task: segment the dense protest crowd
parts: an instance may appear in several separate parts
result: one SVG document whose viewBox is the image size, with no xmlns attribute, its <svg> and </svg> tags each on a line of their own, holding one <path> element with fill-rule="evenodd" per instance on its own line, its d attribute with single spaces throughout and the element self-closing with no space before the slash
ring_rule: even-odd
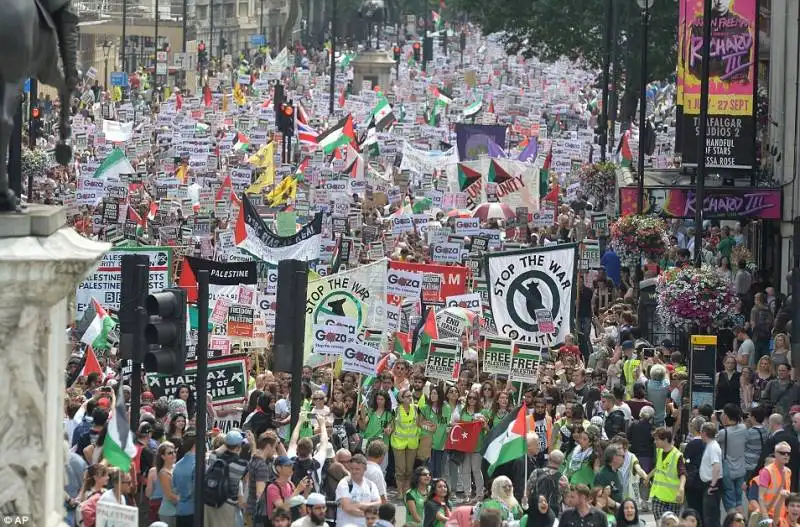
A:
<svg viewBox="0 0 800 527">
<path fill-rule="evenodd" d="M 35 172 L 31 201 L 63 204 L 76 231 L 131 249 L 171 248 L 164 270 L 180 287 L 192 287 L 193 269 L 264 263 L 290 258 L 316 261 L 309 283 L 306 353 L 301 401 L 290 398 L 291 374 L 272 370 L 275 292 L 267 265 L 249 282 L 221 284 L 211 303 L 215 361 L 240 360 L 242 369 L 235 397 L 214 393 L 205 409 L 196 407 L 196 386 L 183 377 L 169 386 L 156 372 L 146 372 L 141 401 L 131 401 L 130 378 L 113 337 L 114 304 L 83 286 L 78 292 L 72 356 L 66 370 L 65 437 L 69 447 L 64 503 L 67 524 L 94 527 L 105 503 L 137 507 L 140 525 L 194 526 L 195 501 L 202 498 L 206 526 L 468 526 L 547 527 L 644 526 L 651 515 L 660 526 L 800 525 L 800 390 L 790 358 L 791 300 L 778 294 L 769 274 L 754 266 L 745 225 L 732 221 L 659 220 L 658 250 L 634 256 L 617 236 L 614 188 L 598 191 L 597 180 L 623 168 L 597 162 L 591 131 L 599 116 L 592 75 L 564 63 L 552 65 L 506 56 L 496 41 L 466 28 L 465 75 L 455 59 L 438 56 L 424 77 L 410 56 L 387 94 L 354 85 L 349 52 L 337 68 L 337 115 L 327 120 L 325 54 L 290 61 L 288 52 L 272 53 L 260 68 L 243 63 L 208 78 L 204 90 L 132 97 L 90 83 L 74 104 L 73 130 L 79 156 L 71 167 L 53 167 L 42 149 L 25 152 L 26 168 Z M 714 389 L 703 403 L 691 396 L 689 329 L 663 316 L 641 320 L 640 289 L 654 280 L 662 297 L 669 296 L 667 280 L 690 268 L 700 249 L 704 272 L 726 286 L 726 314 L 693 329 L 717 337 Z M 337 294 L 336 277 L 363 284 L 356 311 L 333 312 L 343 332 L 357 318 L 359 356 L 373 358 L 356 364 L 309 335 L 321 323 L 314 291 Z M 297 162 L 281 163 L 278 144 L 261 132 L 275 129 L 275 80 L 296 97 Z M 485 139 L 479 156 L 455 136 L 456 121 L 477 121 L 510 132 L 500 140 Z M 129 424 L 133 445 L 120 445 L 118 417 L 128 415 L 132 404 L 141 408 L 139 422 Z M 619 128 L 619 162 L 629 160 L 633 134 Z M 206 463 L 203 497 L 194 496 L 196 463 Z M 195 459 L 197 434 L 207 438 L 208 459 Z M 207 412 L 208 431 L 195 427 L 196 412 Z M 134 83 L 146 93 L 147 76 L 140 72 Z M 299 422 L 291 423 L 292 406 L 301 406 Z M 695 229 L 702 229 L 702 247 L 696 247 Z M 535 276 L 525 285 L 513 276 Z"/>
</svg>

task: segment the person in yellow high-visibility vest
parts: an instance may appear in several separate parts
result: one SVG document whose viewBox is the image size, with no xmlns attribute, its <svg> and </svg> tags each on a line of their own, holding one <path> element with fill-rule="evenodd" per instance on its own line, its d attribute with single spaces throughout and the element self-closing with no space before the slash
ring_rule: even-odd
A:
<svg viewBox="0 0 800 527">
<path fill-rule="evenodd" d="M 419 444 L 420 429 L 418 425 L 418 411 L 413 402 L 412 392 L 406 388 L 400 391 L 394 422 L 394 428 L 390 442 L 394 453 L 395 469 L 395 477 L 399 495 L 404 496 L 406 491 L 410 489 L 410 481 Z"/>
<path fill-rule="evenodd" d="M 654 432 L 654 438 L 656 449 L 656 456 L 654 460 L 654 468 L 649 477 L 651 483 L 650 494 L 653 512 L 656 522 L 658 522 L 663 514 L 670 511 L 677 514 L 681 510 L 685 495 L 686 473 L 685 463 L 682 453 L 673 443 L 673 435 L 670 429 L 661 427 Z"/>
<path fill-rule="evenodd" d="M 623 368 L 623 373 L 625 381 L 625 396 L 626 400 L 632 398 L 633 387 L 638 378 L 641 361 L 637 358 L 636 358 L 633 341 L 628 340 L 623 342 L 621 346 L 624 357 Z"/>
</svg>

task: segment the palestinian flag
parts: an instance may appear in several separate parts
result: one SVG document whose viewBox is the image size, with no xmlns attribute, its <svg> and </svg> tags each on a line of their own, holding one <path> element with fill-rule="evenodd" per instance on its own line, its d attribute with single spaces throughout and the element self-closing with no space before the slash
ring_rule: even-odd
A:
<svg viewBox="0 0 800 527">
<path fill-rule="evenodd" d="M 393 352 L 399 357 L 411 361 L 411 341 L 408 333 L 396 332 L 393 335 Z"/>
<path fill-rule="evenodd" d="M 468 167 L 463 163 L 458 163 L 458 178 L 460 191 L 464 191 L 477 181 L 481 181 L 482 177 L 481 173 L 474 169 Z"/>
<path fill-rule="evenodd" d="M 120 383 L 116 400 L 117 404 L 110 416 L 107 427 L 107 435 L 103 447 L 103 454 L 105 459 L 110 465 L 118 468 L 123 472 L 130 472 L 132 461 L 136 454 L 136 450 L 133 440 L 133 435 L 130 428 L 123 392 L 123 384 Z"/>
<path fill-rule="evenodd" d="M 525 402 L 516 414 L 512 413 L 508 415 L 498 424 L 493 427 L 486 438 L 483 456 L 489 463 L 488 473 L 490 477 L 499 466 L 524 456 L 526 452 L 526 418 L 527 408 Z"/>
<path fill-rule="evenodd" d="M 337 148 L 348 144 L 355 140 L 356 136 L 353 125 L 353 119 L 350 113 L 345 118 L 341 119 L 338 123 L 321 134 L 317 138 L 317 142 L 323 149 L 326 154 L 329 154 Z"/>
<path fill-rule="evenodd" d="M 433 309 L 429 309 L 424 322 L 417 335 L 416 344 L 413 355 L 407 359 L 413 364 L 422 363 L 427 359 L 429 349 L 431 341 L 439 338 L 438 326 L 437 326 L 435 313 Z"/>
<path fill-rule="evenodd" d="M 623 167 L 627 168 L 631 168 L 633 164 L 633 156 L 632 151 L 630 145 L 630 139 L 631 131 L 629 130 L 623 134 L 618 151 L 618 163 Z"/>
<path fill-rule="evenodd" d="M 439 88 L 434 85 L 431 89 L 431 94 L 435 97 L 436 101 L 444 105 L 448 105 L 452 104 L 453 99 L 451 94 L 443 88 Z"/>
<path fill-rule="evenodd" d="M 488 182 L 493 183 L 501 184 L 506 181 L 512 179 L 512 176 L 504 169 L 500 165 L 497 161 L 491 159 L 489 169 L 487 177 L 488 178 Z"/>
<path fill-rule="evenodd" d="M 436 30 L 439 31 L 443 28 L 444 23 L 442 18 L 440 14 L 436 11 L 432 10 L 431 13 L 432 13 L 432 17 Z"/>
<path fill-rule="evenodd" d="M 116 148 L 109 153 L 94 173 L 92 178 L 106 180 L 119 181 L 122 174 L 135 174 L 135 171 L 126 156 L 123 150 Z"/>
<path fill-rule="evenodd" d="M 372 118 L 374 122 L 375 126 L 378 131 L 382 131 L 391 125 L 396 120 L 391 106 L 386 98 L 383 94 L 378 94 L 378 101 L 372 113 Z"/>
<path fill-rule="evenodd" d="M 129 204 L 128 207 L 128 221 L 135 223 L 137 225 L 136 232 L 136 236 L 143 236 L 147 223 L 135 209 L 134 207 Z"/>
<path fill-rule="evenodd" d="M 94 318 L 84 333 L 81 338 L 81 342 L 89 345 L 96 349 L 106 349 L 109 347 L 107 339 L 109 333 L 114 327 L 116 323 L 108 313 L 103 306 L 99 304 L 96 299 L 92 298 L 92 307 L 95 313 Z"/>
<path fill-rule="evenodd" d="M 84 378 L 93 373 L 99 374 L 102 380 L 104 377 L 104 373 L 94 352 L 90 345 L 86 350 L 84 358 L 84 364 L 80 371 L 79 376 Z"/>
<path fill-rule="evenodd" d="M 481 96 L 475 100 L 470 103 L 464 108 L 463 113 L 464 118 L 473 118 L 482 110 L 483 97 Z"/>
<path fill-rule="evenodd" d="M 250 142 L 249 143 L 249 138 L 240 132 L 236 132 L 233 142 L 232 150 L 239 152 L 245 152 L 248 150 Z"/>
</svg>

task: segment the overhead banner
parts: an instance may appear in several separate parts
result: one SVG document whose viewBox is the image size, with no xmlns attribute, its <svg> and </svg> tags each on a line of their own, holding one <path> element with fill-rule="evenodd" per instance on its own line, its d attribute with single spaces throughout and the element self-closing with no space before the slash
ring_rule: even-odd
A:
<svg viewBox="0 0 800 527">
<path fill-rule="evenodd" d="M 578 245 L 574 244 L 565 244 L 555 246 L 511 252 L 487 254 L 485 264 L 491 309 L 499 335 L 518 341 L 550 347 L 563 343 L 567 334 L 571 333 L 575 314 L 575 285 L 577 278 Z"/>
<path fill-rule="evenodd" d="M 213 399 L 214 406 L 220 406 L 233 403 L 241 403 L 246 400 L 248 380 L 245 356 L 230 356 L 223 359 L 209 359 L 207 381 L 206 386 L 209 394 Z M 187 364 L 184 374 L 177 376 L 147 373 L 146 377 L 149 388 L 156 398 L 163 396 L 170 398 L 177 397 L 180 385 L 187 385 L 191 391 L 195 393 L 197 382 L 196 363 Z"/>
<path fill-rule="evenodd" d="M 461 347 L 459 342 L 439 340 L 434 340 L 430 342 L 429 351 L 426 363 L 425 376 L 431 379 L 436 379 L 446 381 L 452 380 L 458 378 L 458 374 L 461 357 Z"/>
<path fill-rule="evenodd" d="M 492 183 L 496 184 L 495 193 L 497 200 L 509 206 L 513 210 L 524 207 L 530 212 L 537 212 L 539 208 L 539 187 L 540 179 L 538 166 L 510 159 L 487 159 L 488 168 L 485 173 L 487 186 Z"/>
<path fill-rule="evenodd" d="M 712 10 L 709 76 L 709 98 L 706 149 L 706 167 L 746 170 L 755 167 L 755 101 L 757 0 L 726 0 L 714 2 Z M 703 36 L 703 3 L 692 0 L 680 0 L 685 3 L 680 11 L 686 32 L 684 45 L 686 49 L 682 92 L 683 96 L 682 159 L 685 166 L 697 166 Z"/>
<path fill-rule="evenodd" d="M 347 317 L 356 321 L 358 333 L 366 327 L 384 331 L 386 327 L 386 313 L 385 309 L 388 260 L 384 259 L 377 262 L 364 265 L 352 270 L 309 281 L 307 290 L 306 309 L 306 329 L 307 333 L 305 341 L 306 357 L 310 353 L 313 346 L 313 339 L 310 333 L 315 325 L 322 323 L 331 316 Z"/>
<path fill-rule="evenodd" d="M 115 311 L 119 309 L 121 286 L 121 259 L 124 254 L 145 255 L 149 257 L 149 291 L 156 291 L 172 286 L 172 267 L 173 249 L 169 247 L 141 247 L 139 248 L 120 248 L 112 250 L 106 253 L 97 269 L 79 284 L 76 293 L 76 316 L 79 321 L 94 297 L 104 307 Z"/>
<path fill-rule="evenodd" d="M 253 261 L 247 262 L 219 262 L 185 255 L 182 265 L 178 285 L 187 292 L 187 299 L 189 303 L 196 303 L 198 287 L 197 278 L 199 272 L 203 270 L 209 271 L 209 305 L 216 308 L 216 299 L 225 298 L 234 303 L 238 301 L 240 285 L 256 285 L 258 281 L 257 263 Z"/>
<path fill-rule="evenodd" d="M 707 219 L 735 219 L 743 217 L 756 218 L 764 220 L 780 220 L 782 216 L 782 190 L 738 187 L 726 187 L 722 188 L 705 188 L 703 217 Z M 644 196 L 645 214 L 656 214 L 665 218 L 694 218 L 696 206 L 695 190 L 687 188 L 646 188 Z M 622 187 L 620 191 L 620 205 L 621 215 L 637 214 L 637 188 Z"/>
<path fill-rule="evenodd" d="M 291 236 L 280 236 L 271 231 L 245 194 L 242 199 L 242 203 L 234 230 L 234 241 L 236 246 L 262 261 L 275 265 L 281 260 L 292 259 L 307 261 L 319 258 L 321 240 L 323 213 L 317 213 L 312 221 L 302 226 L 298 232 Z"/>
<path fill-rule="evenodd" d="M 431 174 L 437 171 L 444 169 L 447 165 L 458 162 L 458 154 L 455 147 L 443 152 L 439 151 L 427 151 L 416 148 L 407 142 L 404 142 L 402 148 L 402 159 L 400 167 L 401 170 L 407 170 L 414 173 L 423 174 L 427 173 Z"/>
<path fill-rule="evenodd" d="M 455 128 L 457 139 L 458 156 L 460 161 L 471 160 L 476 160 L 489 154 L 489 146 L 492 142 L 505 149 L 507 127 L 496 125 L 483 125 L 460 123 L 456 123 Z"/>
<path fill-rule="evenodd" d="M 467 267 L 390 261 L 389 268 L 423 274 L 423 279 L 421 295 L 423 303 L 444 305 L 447 297 L 460 295 L 466 293 L 468 268 Z M 390 303 L 396 304 L 402 299 L 392 296 Z"/>
</svg>

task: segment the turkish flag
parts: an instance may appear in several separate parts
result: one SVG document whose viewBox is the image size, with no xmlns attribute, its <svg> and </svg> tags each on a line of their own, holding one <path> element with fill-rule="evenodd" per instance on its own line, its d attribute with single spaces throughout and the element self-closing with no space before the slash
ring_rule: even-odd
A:
<svg viewBox="0 0 800 527">
<path fill-rule="evenodd" d="M 450 432 L 445 445 L 445 450 L 453 450 L 468 453 L 474 453 L 477 447 L 479 438 L 482 428 L 482 421 L 473 421 L 471 422 L 458 422 L 454 424 Z"/>
</svg>

